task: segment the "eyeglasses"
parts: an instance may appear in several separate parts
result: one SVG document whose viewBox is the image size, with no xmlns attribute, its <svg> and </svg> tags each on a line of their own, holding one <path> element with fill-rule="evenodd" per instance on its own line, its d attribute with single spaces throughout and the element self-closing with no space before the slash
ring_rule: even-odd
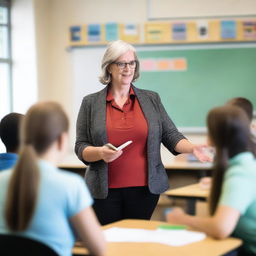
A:
<svg viewBox="0 0 256 256">
<path fill-rule="evenodd" d="M 128 65 L 130 69 L 135 69 L 137 65 L 137 61 L 135 60 L 128 62 L 113 62 L 113 64 L 116 64 L 119 69 L 123 69 L 127 67 L 127 65 Z"/>
</svg>

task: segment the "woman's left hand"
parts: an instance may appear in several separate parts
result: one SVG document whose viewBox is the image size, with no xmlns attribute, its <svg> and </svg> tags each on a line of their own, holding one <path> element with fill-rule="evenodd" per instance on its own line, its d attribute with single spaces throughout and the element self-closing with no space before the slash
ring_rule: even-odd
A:
<svg viewBox="0 0 256 256">
<path fill-rule="evenodd" d="M 193 149 L 193 153 L 196 158 L 200 161 L 203 162 L 212 162 L 213 160 L 213 154 L 211 152 L 210 148 L 204 145 L 194 145 Z"/>
</svg>

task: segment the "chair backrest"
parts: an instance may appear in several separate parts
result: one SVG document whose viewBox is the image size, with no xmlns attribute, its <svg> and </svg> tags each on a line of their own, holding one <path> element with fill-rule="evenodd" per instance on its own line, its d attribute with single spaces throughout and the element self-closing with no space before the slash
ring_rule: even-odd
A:
<svg viewBox="0 0 256 256">
<path fill-rule="evenodd" d="M 0 255 L 7 256 L 14 256 L 18 255 L 31 256 L 59 256 L 55 251 L 46 245 L 38 241 L 28 238 L 19 236 L 11 235 L 0 234 Z"/>
</svg>

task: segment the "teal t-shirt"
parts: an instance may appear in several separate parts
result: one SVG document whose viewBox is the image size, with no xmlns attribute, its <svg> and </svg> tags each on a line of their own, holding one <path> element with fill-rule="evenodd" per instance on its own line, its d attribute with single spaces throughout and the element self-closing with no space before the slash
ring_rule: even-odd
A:
<svg viewBox="0 0 256 256">
<path fill-rule="evenodd" d="M 256 161 L 252 153 L 248 152 L 244 152 L 237 155 L 229 161 L 229 167 L 225 174 L 224 179 L 221 196 L 220 199 L 219 204 L 231 207 L 238 210 L 241 215 L 237 225 L 234 231 L 233 235 L 242 239 L 244 243 L 244 249 L 248 252 L 256 254 Z"/>
<path fill-rule="evenodd" d="M 64 171 L 58 169 L 46 161 L 39 161 L 40 171 L 40 180 L 39 195 L 34 215 L 28 229 L 24 232 L 15 234 L 28 237 L 44 243 L 56 251 L 59 255 L 66 256 L 72 255 L 72 250 L 75 240 L 75 235 L 70 222 L 70 218 L 78 213 L 87 207 L 92 205 L 92 199 L 83 179 L 79 175 Z M 7 170 L 0 173 L 0 233 L 11 233 L 6 226 L 3 216 L 6 194 L 12 170 Z"/>
</svg>

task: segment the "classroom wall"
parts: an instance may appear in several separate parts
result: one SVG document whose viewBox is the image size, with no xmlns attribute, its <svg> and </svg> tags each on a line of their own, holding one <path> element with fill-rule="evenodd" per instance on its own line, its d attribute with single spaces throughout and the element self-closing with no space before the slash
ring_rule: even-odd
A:
<svg viewBox="0 0 256 256">
<path fill-rule="evenodd" d="M 24 113 L 30 105 L 34 103 L 37 99 L 38 82 L 37 77 L 37 70 L 36 66 L 37 60 L 36 39 L 35 28 L 36 30 L 34 14 L 35 16 L 33 1 L 27 0 L 13 0 L 12 3 L 11 20 L 12 18 L 11 27 L 12 51 L 12 55 L 13 61 L 12 65 L 13 101 L 13 111 Z"/>
<path fill-rule="evenodd" d="M 36 35 L 35 31 L 36 27 L 34 14 L 35 14 L 33 1 L 29 0 L 12 0 L 11 20 L 12 19 L 11 25 L 12 55 L 13 60 L 12 65 L 12 82 L 13 86 L 12 90 L 13 102 L 11 109 L 13 111 L 21 113 L 25 113 L 30 106 L 39 99 L 37 94 L 38 88 L 37 58 L 36 41 Z M 0 152 L 4 152 L 5 148 L 0 139 Z"/>
<path fill-rule="evenodd" d="M 229 16 L 236 15 L 234 16 L 247 15 L 255 15 L 255 0 L 221 0 L 214 1 L 212 0 L 159 0 L 150 0 L 149 11 L 148 17 L 152 19 L 157 18 L 164 18 L 168 17 L 173 18 L 201 17 L 212 17 Z"/>
<path fill-rule="evenodd" d="M 31 45 L 32 52 L 28 50 L 25 51 L 26 57 L 34 60 L 35 65 L 31 69 L 31 76 L 35 78 L 28 82 L 28 75 L 16 82 L 16 87 L 21 87 L 28 83 L 35 89 L 26 92 L 35 95 L 38 100 L 55 100 L 63 104 L 71 119 L 71 136 L 74 141 L 74 128 L 76 117 L 72 116 L 72 106 L 74 78 L 72 67 L 72 55 L 67 51 L 68 43 L 68 32 L 69 26 L 77 24 L 78 25 L 95 22 L 101 23 L 113 21 L 116 22 L 133 22 L 142 23 L 147 21 L 148 13 L 148 4 L 152 1 L 142 0 L 42 0 L 14 0 L 14 4 L 19 5 L 19 10 L 20 14 L 26 15 L 26 5 L 31 9 L 31 22 L 30 26 L 34 28 L 29 32 L 33 35 L 25 40 L 28 48 L 30 40 L 35 43 L 35 53 Z M 184 16 L 184 7 L 187 10 L 193 10 L 193 16 L 200 16 L 201 8 L 195 8 L 195 5 L 200 6 L 211 5 L 212 0 L 197 0 L 190 1 L 158 0 L 157 2 L 163 10 L 175 10 L 176 16 Z M 251 13 L 253 9 L 256 15 L 255 1 L 249 0 L 242 0 L 232 1 L 232 4 L 226 5 L 225 1 L 215 0 L 215 11 L 222 13 L 229 13 L 231 9 L 234 13 L 240 14 L 241 10 L 241 2 L 244 7 L 242 14 L 247 13 Z M 205 141 L 205 135 L 196 135 L 186 134 L 193 142 L 200 143 Z M 18 47 L 19 39 L 13 36 L 14 43 L 14 47 Z M 23 31 L 26 27 L 20 27 L 19 30 Z M 83 86 L 89 86 L 85 80 Z M 26 107 L 28 103 L 24 103 Z"/>
</svg>

